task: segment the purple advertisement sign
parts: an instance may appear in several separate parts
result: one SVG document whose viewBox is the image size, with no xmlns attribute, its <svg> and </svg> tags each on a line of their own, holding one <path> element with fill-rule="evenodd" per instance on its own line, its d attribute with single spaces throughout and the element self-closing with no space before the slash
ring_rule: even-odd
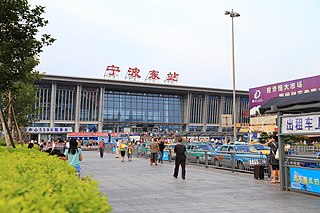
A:
<svg viewBox="0 0 320 213">
<path fill-rule="evenodd" d="M 255 115 L 258 110 L 261 106 L 269 100 L 276 97 L 284 97 L 313 92 L 320 91 L 320 75 L 301 79 L 294 80 L 278 83 L 268 85 L 249 89 L 249 94 L 250 106 L 249 104 L 250 111 L 250 115 Z"/>
</svg>

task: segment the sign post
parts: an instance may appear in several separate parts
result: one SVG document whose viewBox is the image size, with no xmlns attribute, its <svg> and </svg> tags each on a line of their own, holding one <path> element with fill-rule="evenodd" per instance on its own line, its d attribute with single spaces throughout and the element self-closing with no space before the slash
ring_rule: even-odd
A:
<svg viewBox="0 0 320 213">
<path fill-rule="evenodd" d="M 228 126 L 230 126 L 231 125 L 232 127 L 232 115 L 230 114 L 222 114 L 221 117 L 221 126 L 226 128 L 226 142 L 228 145 Z"/>
</svg>

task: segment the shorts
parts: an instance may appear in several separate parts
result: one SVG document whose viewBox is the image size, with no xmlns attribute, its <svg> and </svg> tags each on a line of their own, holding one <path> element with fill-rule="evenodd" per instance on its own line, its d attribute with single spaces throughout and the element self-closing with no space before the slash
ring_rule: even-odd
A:
<svg viewBox="0 0 320 213">
<path fill-rule="evenodd" d="M 132 158 L 132 154 L 128 154 L 128 158 Z"/>
<path fill-rule="evenodd" d="M 80 174 L 81 170 L 80 164 L 79 166 L 74 166 L 74 167 L 77 171 L 78 174 Z"/>
<path fill-rule="evenodd" d="M 279 165 L 271 165 L 273 171 L 274 170 L 279 170 Z"/>
<path fill-rule="evenodd" d="M 158 153 L 151 153 L 150 158 L 151 163 L 152 162 L 156 162 L 157 161 Z"/>
<path fill-rule="evenodd" d="M 121 151 L 121 157 L 124 157 L 125 155 L 125 151 Z"/>
</svg>

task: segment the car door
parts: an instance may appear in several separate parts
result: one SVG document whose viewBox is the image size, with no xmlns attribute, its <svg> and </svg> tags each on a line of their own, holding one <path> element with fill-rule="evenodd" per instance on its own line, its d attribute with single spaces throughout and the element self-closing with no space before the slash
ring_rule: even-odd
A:
<svg viewBox="0 0 320 213">
<path fill-rule="evenodd" d="M 219 164 L 220 165 L 222 166 L 226 166 L 228 162 L 227 163 L 226 156 L 227 158 L 228 147 L 227 145 L 223 145 L 223 147 L 222 145 L 216 153 L 215 159 L 218 160 Z M 214 162 L 214 164 L 218 165 L 217 164 L 217 163 Z"/>
<path fill-rule="evenodd" d="M 195 162 L 195 152 L 194 154 L 195 145 L 191 144 L 192 145 L 188 145 L 187 149 L 188 161 L 191 162 Z"/>
</svg>

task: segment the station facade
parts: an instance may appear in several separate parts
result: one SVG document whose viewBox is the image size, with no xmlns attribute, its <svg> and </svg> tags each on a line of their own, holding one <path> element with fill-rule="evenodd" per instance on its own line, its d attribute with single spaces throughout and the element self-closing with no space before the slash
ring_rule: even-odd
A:
<svg viewBox="0 0 320 213">
<path fill-rule="evenodd" d="M 32 126 L 45 134 L 46 130 L 55 129 L 62 130 L 70 128 L 75 132 L 141 132 L 152 131 L 156 132 L 173 131 L 173 132 L 184 131 L 215 132 L 232 131 L 232 124 L 228 127 L 222 125 L 221 119 L 221 115 L 226 114 L 232 114 L 232 90 L 218 89 L 186 86 L 167 84 L 145 83 L 140 82 L 63 76 L 46 75 L 41 81 L 37 82 L 39 89 L 37 93 L 38 102 L 35 105 L 39 112 L 38 118 Z M 236 91 L 237 126 L 241 126 L 241 124 L 249 124 L 249 95 L 248 91 Z"/>
</svg>

